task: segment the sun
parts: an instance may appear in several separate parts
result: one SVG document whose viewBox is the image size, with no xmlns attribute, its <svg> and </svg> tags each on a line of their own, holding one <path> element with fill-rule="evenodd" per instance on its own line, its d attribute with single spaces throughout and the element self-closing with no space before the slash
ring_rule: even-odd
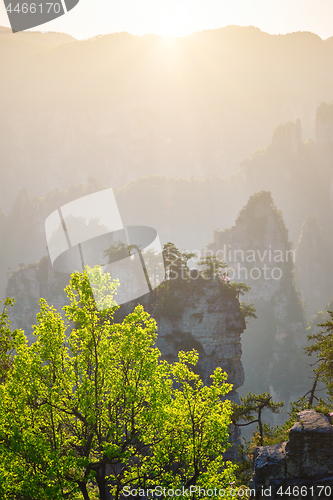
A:
<svg viewBox="0 0 333 500">
<path fill-rule="evenodd" d="M 166 23 L 162 26 L 160 28 L 157 34 L 167 37 L 173 38 L 176 37 L 184 37 L 189 35 L 195 31 L 197 31 L 196 30 L 180 22 L 174 22 L 170 23 Z"/>
<path fill-rule="evenodd" d="M 154 18 L 155 33 L 167 37 L 183 37 L 187 36 L 195 31 L 198 31 L 197 20 L 190 2 L 187 0 L 178 2 L 170 2 L 169 8 L 158 11 L 158 14 L 155 10 L 153 18 Z"/>
</svg>

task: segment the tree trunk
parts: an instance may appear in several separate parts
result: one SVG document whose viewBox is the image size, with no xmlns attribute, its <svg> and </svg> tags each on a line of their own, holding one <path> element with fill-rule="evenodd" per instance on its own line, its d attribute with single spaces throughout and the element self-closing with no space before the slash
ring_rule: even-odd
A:
<svg viewBox="0 0 333 500">
<path fill-rule="evenodd" d="M 105 479 L 106 467 L 106 466 L 105 462 L 97 472 L 96 475 L 96 479 L 99 490 L 99 496 L 100 500 L 107 500 L 106 491 L 106 485 L 107 483 Z"/>
<path fill-rule="evenodd" d="M 90 500 L 86 485 L 86 483 L 84 482 L 79 482 L 78 484 L 81 491 L 83 495 L 84 500 Z"/>
<path fill-rule="evenodd" d="M 261 418 L 261 413 L 262 409 L 263 408 L 259 407 L 258 416 L 258 421 L 260 437 L 260 445 L 263 446 L 263 428 Z"/>
<path fill-rule="evenodd" d="M 312 388 L 310 392 L 309 400 L 309 404 L 312 408 L 313 404 L 313 401 L 315 397 L 315 393 L 317 384 L 319 377 L 319 375 L 317 374 Z"/>
</svg>

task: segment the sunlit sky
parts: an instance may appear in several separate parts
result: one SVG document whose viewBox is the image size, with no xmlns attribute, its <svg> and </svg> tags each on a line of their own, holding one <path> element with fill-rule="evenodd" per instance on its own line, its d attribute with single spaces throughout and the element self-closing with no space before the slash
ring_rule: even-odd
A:
<svg viewBox="0 0 333 500">
<path fill-rule="evenodd" d="M 229 25 L 254 26 L 258 27 L 263 31 L 274 34 L 298 31 L 310 31 L 317 34 L 324 39 L 333 36 L 333 0 L 116 0 L 80 0 L 79 4 L 71 11 L 65 15 L 34 30 L 65 32 L 79 39 L 87 38 L 101 34 L 126 31 L 136 35 L 142 35 L 148 33 L 153 33 L 169 36 L 184 36 L 196 31 L 207 29 L 214 29 Z M 0 25 L 10 27 L 3 1 L 0 0 Z"/>
</svg>

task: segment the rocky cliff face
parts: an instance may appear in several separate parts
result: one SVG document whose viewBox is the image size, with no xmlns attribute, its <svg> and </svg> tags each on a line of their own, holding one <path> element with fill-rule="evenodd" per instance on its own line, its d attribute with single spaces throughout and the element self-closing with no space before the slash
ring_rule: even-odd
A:
<svg viewBox="0 0 333 500">
<path fill-rule="evenodd" d="M 27 266 L 23 266 L 9 277 L 8 283 L 6 291 L 6 296 L 15 298 L 15 306 L 9 310 L 9 314 L 12 324 L 13 329 L 20 329 L 24 330 L 30 342 L 34 341 L 32 330 L 32 325 L 36 324 L 36 315 L 39 311 L 39 306 L 38 302 L 40 298 L 45 298 L 49 304 L 54 306 L 57 310 L 61 311 L 63 306 L 68 303 L 67 297 L 64 291 L 69 282 L 70 275 L 60 273 L 53 271 L 48 257 L 45 257 L 36 264 L 31 264 Z"/>
<path fill-rule="evenodd" d="M 244 372 L 241 359 L 242 354 L 241 335 L 246 328 L 245 321 L 236 293 L 223 284 L 217 279 L 206 280 L 201 278 L 182 284 L 180 288 L 171 282 L 171 297 L 170 306 L 164 302 L 167 292 L 162 289 L 157 289 L 155 293 L 147 295 L 138 300 L 156 319 L 158 326 L 158 334 L 157 345 L 161 351 L 164 358 L 171 362 L 176 361 L 180 350 L 189 350 L 195 348 L 199 353 L 198 370 L 205 384 L 210 384 L 210 376 L 215 367 L 220 366 L 228 373 L 228 382 L 233 383 L 233 390 L 232 397 L 237 399 L 236 391 L 244 382 Z M 133 309 L 135 302 L 121 306 L 115 318 L 121 319 Z M 178 305 L 177 314 L 173 314 L 174 303 Z M 163 308 L 160 307 L 163 300 Z"/>
<path fill-rule="evenodd" d="M 288 122 L 284 124 L 279 125 L 275 130 L 272 137 L 272 146 L 278 149 L 288 150 L 294 153 L 298 153 L 301 144 L 302 136 L 301 123 L 299 119 L 294 122 Z"/>
<path fill-rule="evenodd" d="M 303 225 L 301 235 L 296 250 L 295 273 L 297 287 L 301 294 L 301 298 L 304 302 L 306 314 L 309 320 L 315 313 L 323 309 L 333 294 L 332 281 L 331 258 L 329 255 L 328 245 L 324 238 L 316 216 L 308 216 Z"/>
<path fill-rule="evenodd" d="M 333 438 L 333 428 L 327 417 L 312 410 L 305 410 L 298 414 L 299 421 L 294 424 L 289 434 L 289 441 L 275 445 L 257 448 L 255 453 L 254 472 L 250 485 L 254 493 L 252 497 L 257 499 L 266 498 L 287 498 L 294 500 L 304 497 L 313 499 L 326 498 L 332 498 L 333 488 L 333 458 L 332 454 Z"/>
<path fill-rule="evenodd" d="M 247 302 L 255 303 L 258 319 L 250 321 L 247 334 L 243 341 L 243 359 L 245 374 L 244 392 L 257 392 L 269 391 L 276 397 L 287 402 L 292 396 L 299 397 L 304 393 L 304 368 L 305 362 L 302 356 L 302 347 L 306 341 L 304 313 L 296 291 L 293 276 L 295 255 L 288 238 L 288 233 L 281 214 L 275 207 L 270 192 L 260 192 L 250 198 L 247 205 L 242 209 L 233 227 L 224 231 L 215 231 L 214 242 L 208 247 L 229 265 L 231 279 L 245 283 L 252 288 L 247 295 Z M 292 388 L 290 384 L 291 378 L 293 382 Z"/>
<path fill-rule="evenodd" d="M 333 103 L 327 103 L 323 102 L 317 107 L 316 117 L 315 134 L 317 143 L 325 143 L 323 144 L 333 143 Z"/>
</svg>

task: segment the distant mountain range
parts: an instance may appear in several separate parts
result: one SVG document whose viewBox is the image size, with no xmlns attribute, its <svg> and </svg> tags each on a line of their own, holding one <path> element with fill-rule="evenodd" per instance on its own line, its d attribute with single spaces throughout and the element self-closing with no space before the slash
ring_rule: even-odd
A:
<svg viewBox="0 0 333 500">
<path fill-rule="evenodd" d="M 125 33 L 105 35 L 80 42 L 65 34 L 29 32 L 13 34 L 6 28 L 0 28 L 1 73 L 0 86 L 0 166 L 1 170 L 0 207 L 9 210 L 19 190 L 24 187 L 30 195 L 44 195 L 55 188 L 68 189 L 72 184 L 85 183 L 92 174 L 102 184 L 118 187 L 146 175 L 194 178 L 215 174 L 224 178 L 236 172 L 240 162 L 254 151 L 267 146 L 274 130 L 280 123 L 301 119 L 304 140 L 315 137 L 315 115 L 317 106 L 323 101 L 333 101 L 333 38 L 323 41 L 315 34 L 298 32 L 286 35 L 270 35 L 252 27 L 230 27 L 205 31 L 182 38 L 170 39 L 155 35 L 135 36 Z"/>
</svg>

